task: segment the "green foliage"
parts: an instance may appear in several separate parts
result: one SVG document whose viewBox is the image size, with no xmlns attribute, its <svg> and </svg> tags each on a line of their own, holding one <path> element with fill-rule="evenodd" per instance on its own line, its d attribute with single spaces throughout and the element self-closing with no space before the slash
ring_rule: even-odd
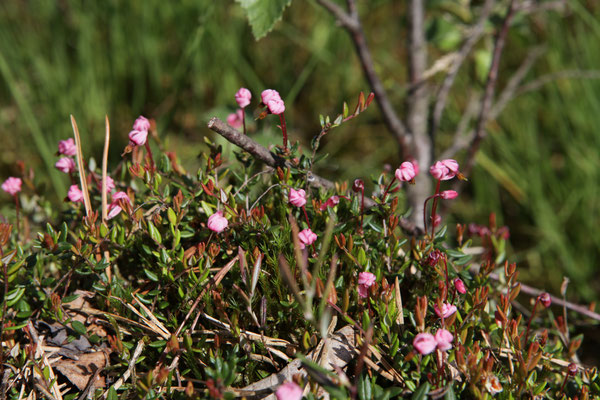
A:
<svg viewBox="0 0 600 400">
<path fill-rule="evenodd" d="M 284 9 L 291 4 L 291 0 L 236 0 L 246 12 L 249 24 L 251 25 L 254 36 L 257 40 L 263 37 L 272 30 L 276 22 L 278 22 L 282 17 Z"/>
<path fill-rule="evenodd" d="M 98 372 L 108 384 L 91 390 L 97 396 L 107 389 L 107 396 L 157 398 L 165 394 L 231 399 L 241 389 L 280 370 L 297 358 L 308 375 L 298 381 L 312 384 L 308 399 L 316 399 L 318 384 L 335 398 L 386 399 L 397 397 L 423 399 L 434 394 L 448 399 L 490 396 L 501 386 L 500 398 L 541 395 L 559 398 L 562 393 L 600 395 L 598 371 L 573 364 L 575 372 L 567 377 L 570 387 L 563 387 L 565 368 L 556 360 L 567 360 L 581 344 L 581 337 L 568 336 L 571 328 L 558 320 L 536 300 L 531 320 L 512 305 L 519 295 L 516 265 L 506 262 L 504 229 L 491 224 L 480 238 L 468 239 L 463 227 L 457 243 L 448 237 L 445 226 L 432 237 L 408 237 L 399 227 L 399 219 L 406 211 L 399 206 L 403 193 L 381 199 L 390 178 L 387 173 L 374 178 L 376 205 L 363 213 L 359 194 L 342 185 L 329 192 L 310 186 L 305 177 L 313 166 L 312 157 L 295 146 L 273 149 L 291 164 L 266 171 L 245 153 L 236 155 L 246 162 L 231 164 L 222 157 L 222 147 L 207 140 L 210 152 L 201 155 L 202 165 L 194 175 L 175 167 L 179 160 L 162 161 L 157 169 L 148 160 L 138 165 L 143 148 L 123 158 L 124 168 L 116 187 L 128 192 L 131 204 L 121 199 L 122 212 L 104 223 L 94 214 L 86 217 L 82 204 L 70 204 L 59 220 L 47 225 L 33 240 L 11 233 L 9 224 L 0 225 L 4 279 L 9 288 L 3 300 L 3 358 L 11 366 L 6 376 L 10 388 L 57 391 L 52 373 L 64 378 L 69 395 L 82 395 L 72 372 L 46 366 L 45 356 L 53 360 L 70 350 L 84 364 L 84 354 L 101 354 L 106 363 Z M 420 355 L 412 343 L 418 333 L 433 333 L 446 328 L 454 335 L 450 350 Z M 334 357 L 349 353 L 353 362 L 334 373 L 318 357 Z M 349 327 L 343 351 L 320 350 L 336 344 L 318 344 Z M 290 188 L 305 188 L 308 200 L 304 210 L 288 203 Z M 207 227 L 208 217 L 219 210 L 228 221 L 227 229 L 216 233 Z M 300 249 L 297 232 L 310 227 L 318 236 L 315 243 Z M 359 275 L 362 271 L 374 274 L 376 282 L 359 295 Z M 134 384 L 111 384 L 135 363 Z M 33 351 L 45 340 L 62 350 L 57 354 L 45 354 Z M 458 310 L 442 319 L 434 310 L 444 303 L 452 303 Z M 93 210 L 100 210 L 100 194 L 96 185 L 90 185 Z M 468 292 L 460 295 L 452 282 L 462 278 Z M 11 389 L 7 398 L 19 398 L 19 391 Z M 326 203 L 333 194 L 339 196 L 339 203 Z M 59 333 L 68 340 L 52 342 Z M 70 363 L 63 358 L 53 364 Z"/>
</svg>

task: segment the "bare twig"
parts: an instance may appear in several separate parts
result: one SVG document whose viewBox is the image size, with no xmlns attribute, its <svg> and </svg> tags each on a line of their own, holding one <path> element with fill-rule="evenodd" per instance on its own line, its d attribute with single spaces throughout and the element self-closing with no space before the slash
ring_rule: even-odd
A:
<svg viewBox="0 0 600 400">
<path fill-rule="evenodd" d="M 374 64 L 358 14 L 356 6 L 355 0 L 347 0 L 348 12 L 329 0 L 317 0 L 317 2 L 330 12 L 337 20 L 349 33 L 353 42 L 365 76 L 374 94 L 381 111 L 385 125 L 396 139 L 404 156 L 408 154 L 408 141 L 409 133 L 392 106 L 386 93 L 382 83 L 375 71 Z"/>
<path fill-rule="evenodd" d="M 409 0 L 408 5 L 408 34 L 407 38 L 408 44 L 408 68 L 410 89 L 406 98 L 407 120 L 407 126 L 412 135 L 412 140 L 410 146 L 409 155 L 415 158 L 419 164 L 421 170 L 427 170 L 433 156 L 432 143 L 427 131 L 429 100 L 429 90 L 423 75 L 427 68 L 427 44 L 425 36 L 425 17 L 424 0 Z M 415 185 L 411 185 L 408 190 L 408 198 L 413 211 L 411 219 L 418 227 L 422 222 L 420 217 L 423 213 L 424 202 L 431 190 L 431 185 L 430 181 L 422 179 L 415 181 Z"/>
<path fill-rule="evenodd" d="M 600 314 L 595 312 L 584 306 L 563 300 L 564 299 L 551 295 L 550 294 L 551 300 L 553 305 L 561 306 L 595 320 L 600 322 Z M 533 297 L 536 297 L 545 291 L 535 288 L 521 283 L 521 292 Z M 492 280 L 500 281 L 500 276 L 492 272 L 489 276 Z"/>
<path fill-rule="evenodd" d="M 516 11 L 516 4 L 515 0 L 511 0 L 510 4 L 499 33 L 496 40 L 492 61 L 488 74 L 484 94 L 482 100 L 482 104 L 477 124 L 475 131 L 475 135 L 469 146 L 465 165 L 462 172 L 466 175 L 470 175 L 469 174 L 475 162 L 475 156 L 480 146 L 481 142 L 486 136 L 485 126 L 488 121 L 496 86 L 500 61 L 508 33 L 511 21 Z"/>
<path fill-rule="evenodd" d="M 499 114 L 498 110 L 503 110 L 510 100 L 515 97 L 515 94 L 526 75 L 537 60 L 544 52 L 544 47 L 535 47 L 530 51 L 525 59 L 514 74 L 512 76 L 498 97 L 498 99 L 492 108 L 490 114 L 494 119 L 494 116 Z"/>
<path fill-rule="evenodd" d="M 272 167 L 282 166 L 294 167 L 283 159 L 274 154 L 264 147 L 257 143 L 249 137 L 244 135 L 232 128 L 214 116 L 208 123 L 208 128 L 219 134 L 232 143 L 236 145 L 249 153 L 259 160 Z M 335 190 L 335 183 L 309 172 L 307 181 L 314 187 L 330 190 Z M 422 230 L 412 222 L 404 218 L 400 218 L 399 225 L 404 232 L 413 236 L 418 236 L 422 234 Z M 369 208 L 373 207 L 377 205 L 371 198 L 365 198 L 365 206 Z"/>
<path fill-rule="evenodd" d="M 483 35 L 485 24 L 489 17 L 495 0 L 486 0 L 482 8 L 480 16 L 474 27 L 468 33 L 468 38 L 461 47 L 456 58 L 453 62 L 451 67 L 442 84 L 437 94 L 437 98 L 434 107 L 433 115 L 430 130 L 432 137 L 436 134 L 443 112 L 445 108 L 448 96 L 461 66 L 471 52 L 473 47 Z"/>
<path fill-rule="evenodd" d="M 144 340 L 142 339 L 138 341 L 135 349 L 130 361 L 128 368 L 121 378 L 118 379 L 113 386 L 116 391 L 128 380 L 132 373 L 135 368 L 135 365 L 141 354 L 144 347 Z M 108 397 L 109 391 L 110 390 L 106 390 L 100 398 L 105 399 Z"/>
</svg>

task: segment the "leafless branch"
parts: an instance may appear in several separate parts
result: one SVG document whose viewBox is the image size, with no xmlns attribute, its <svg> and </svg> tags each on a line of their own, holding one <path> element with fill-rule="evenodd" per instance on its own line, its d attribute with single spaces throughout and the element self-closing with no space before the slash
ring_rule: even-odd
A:
<svg viewBox="0 0 600 400">
<path fill-rule="evenodd" d="M 573 303 L 566 301 L 561 298 L 551 295 L 550 294 L 551 300 L 553 305 L 557 305 L 568 309 L 576 312 L 587 317 L 595 320 L 600 322 L 600 314 L 597 313 L 584 306 Z M 521 287 L 520 291 L 530 296 L 535 297 L 539 296 L 543 291 L 527 285 L 521 283 Z M 490 274 L 490 278 L 494 280 L 499 281 L 500 279 L 499 275 L 495 273 Z"/>
<path fill-rule="evenodd" d="M 515 97 L 515 93 L 518 89 L 521 83 L 531 68 L 544 51 L 543 47 L 536 47 L 531 50 L 523 62 L 508 82 L 506 86 L 500 94 L 490 113 L 492 117 L 499 114 L 494 111 L 503 110 L 510 100 Z"/>
<path fill-rule="evenodd" d="M 232 128 L 214 116 L 208 123 L 207 127 L 222 136 L 230 142 L 246 151 L 257 159 L 274 168 L 278 167 L 294 167 L 280 157 L 279 157 L 247 136 Z M 311 186 L 330 190 L 335 189 L 335 184 L 328 180 L 317 175 L 311 173 L 308 180 Z M 403 217 L 398 224 L 404 232 L 413 236 L 419 236 L 423 232 L 413 223 Z M 372 199 L 365 197 L 365 206 L 369 208 L 374 207 L 377 205 Z"/>
<path fill-rule="evenodd" d="M 375 71 L 374 64 L 356 8 L 355 0 L 347 0 L 348 11 L 344 10 L 336 4 L 328 0 L 317 0 L 317 2 L 331 13 L 337 20 L 339 24 L 347 30 L 351 37 L 361 64 L 364 74 L 374 94 L 381 111 L 385 125 L 396 139 L 404 155 L 408 154 L 408 139 L 409 133 L 392 106 L 386 93 L 382 83 Z"/>
<path fill-rule="evenodd" d="M 410 89 L 406 98 L 407 120 L 407 126 L 412 135 L 412 141 L 409 155 L 415 158 L 419 163 L 421 170 L 425 170 L 429 165 L 433 155 L 431 139 L 427 128 L 429 103 L 429 91 L 427 83 L 423 76 L 427 68 L 427 43 L 425 35 L 425 11 L 424 0 L 409 0 L 407 4 L 408 8 L 407 16 L 408 28 L 407 40 L 408 44 L 408 68 Z M 417 224 L 421 225 L 422 221 L 420 217 L 423 212 L 423 204 L 431 190 L 430 183 L 426 180 L 417 180 L 415 185 L 411 185 L 408 191 L 409 202 L 413 209 L 412 220 Z"/>
<path fill-rule="evenodd" d="M 490 68 L 488 74 L 484 94 L 482 100 L 482 104 L 473 139 L 469 145 L 465 166 L 462 171 L 468 176 L 475 162 L 475 156 L 480 146 L 481 142 L 486 136 L 485 126 L 489 118 L 497 81 L 498 71 L 501 57 L 508 33 L 511 21 L 515 13 L 516 8 L 516 4 L 515 0 L 511 0 L 510 4 L 499 33 L 497 37 Z"/>
<path fill-rule="evenodd" d="M 436 134 L 447 100 L 450 91 L 461 66 L 470 53 L 473 47 L 483 35 L 485 24 L 491 12 L 495 0 L 486 0 L 482 8 L 480 16 L 474 27 L 470 31 L 466 40 L 459 51 L 457 56 L 443 82 L 438 92 L 434 108 L 430 132 L 432 137 Z"/>
</svg>

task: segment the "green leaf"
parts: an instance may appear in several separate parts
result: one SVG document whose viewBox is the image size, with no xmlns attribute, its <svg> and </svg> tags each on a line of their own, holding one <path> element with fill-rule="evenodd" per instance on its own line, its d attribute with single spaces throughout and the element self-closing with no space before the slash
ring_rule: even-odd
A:
<svg viewBox="0 0 600 400">
<path fill-rule="evenodd" d="M 452 384 L 451 383 L 448 387 L 448 388 L 444 397 L 445 400 L 456 400 L 456 396 L 454 392 Z"/>
<path fill-rule="evenodd" d="M 430 389 L 430 385 L 429 382 L 426 382 L 422 385 L 413 393 L 412 400 L 421 400 L 426 399 L 426 397 Z"/>
<path fill-rule="evenodd" d="M 162 242 L 162 238 L 159 231 L 158 230 L 154 225 L 152 222 L 148 221 L 148 226 L 150 235 L 153 240 L 159 244 Z"/>
<path fill-rule="evenodd" d="M 177 224 L 177 217 L 173 209 L 169 207 L 167 211 L 168 219 L 171 225 L 173 225 L 173 226 Z"/>
<path fill-rule="evenodd" d="M 276 22 L 282 18 L 283 12 L 286 7 L 289 6 L 292 0 L 236 0 L 245 11 L 254 36 L 257 41 L 271 31 Z"/>
<path fill-rule="evenodd" d="M 371 383 L 368 377 L 369 376 L 363 375 L 362 379 L 359 380 L 358 387 L 358 395 L 360 400 L 369 400 L 372 398 L 372 394 Z"/>
<path fill-rule="evenodd" d="M 87 331 L 84 324 L 79 321 L 72 321 L 71 324 L 71 326 L 75 332 L 79 333 L 81 335 L 86 335 L 87 333 Z"/>
</svg>

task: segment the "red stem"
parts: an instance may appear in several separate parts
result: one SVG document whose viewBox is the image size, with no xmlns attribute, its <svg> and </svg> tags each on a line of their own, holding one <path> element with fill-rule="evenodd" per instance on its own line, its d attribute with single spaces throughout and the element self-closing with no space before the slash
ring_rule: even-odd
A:
<svg viewBox="0 0 600 400">
<path fill-rule="evenodd" d="M 390 183 L 387 187 L 385 191 L 383 196 L 382 201 L 385 202 L 386 198 L 387 195 L 392 185 L 395 181 L 396 178 L 394 174 L 393 178 Z"/>
<path fill-rule="evenodd" d="M 287 151 L 288 143 L 287 131 L 286 127 L 286 123 L 284 115 L 284 113 L 279 114 L 279 116 L 281 125 L 280 129 L 281 128 L 283 136 L 283 145 L 285 150 Z"/>
<path fill-rule="evenodd" d="M 528 321 L 525 339 L 524 345 L 526 345 L 528 341 L 528 338 L 530 330 L 531 323 L 535 315 L 536 309 L 538 304 L 540 300 L 540 296 L 538 296 L 535 303 L 530 317 Z"/>
<path fill-rule="evenodd" d="M 155 165 L 151 149 L 148 141 L 146 141 L 145 146 L 150 160 L 152 172 L 154 173 L 155 169 Z"/>
<path fill-rule="evenodd" d="M 364 185 L 363 188 L 361 190 L 361 207 L 360 226 L 360 231 L 362 235 L 363 230 L 363 226 L 364 208 Z"/>
<path fill-rule="evenodd" d="M 433 241 L 435 229 L 435 223 L 436 211 L 437 207 L 439 190 L 440 190 L 441 180 L 438 180 L 437 183 L 433 201 L 431 218 L 432 230 L 432 232 L 431 237 Z"/>
<path fill-rule="evenodd" d="M 302 208 L 307 224 L 309 229 L 311 229 L 311 227 L 307 213 L 304 205 L 303 204 Z"/>
</svg>

